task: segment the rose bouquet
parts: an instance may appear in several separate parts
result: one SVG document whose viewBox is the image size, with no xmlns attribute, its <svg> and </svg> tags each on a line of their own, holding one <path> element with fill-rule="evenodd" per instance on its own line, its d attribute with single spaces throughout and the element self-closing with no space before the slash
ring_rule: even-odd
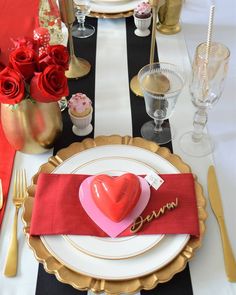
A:
<svg viewBox="0 0 236 295">
<path fill-rule="evenodd" d="M 58 45 L 48 46 L 47 51 L 39 56 L 33 47 L 33 43 L 25 40 L 16 43 L 16 47 L 10 52 L 9 59 L 9 64 L 5 67 L 0 63 L 0 103 L 12 105 L 18 104 L 24 99 L 29 99 L 33 101 L 46 103 L 59 101 L 62 96 L 67 96 L 69 93 L 67 79 L 65 76 L 65 72 L 68 68 L 69 56 L 67 49 L 62 45 Z"/>
</svg>

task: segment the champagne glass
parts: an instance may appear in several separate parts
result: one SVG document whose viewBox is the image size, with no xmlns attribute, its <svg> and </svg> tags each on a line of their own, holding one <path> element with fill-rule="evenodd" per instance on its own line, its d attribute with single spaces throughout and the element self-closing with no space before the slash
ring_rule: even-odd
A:
<svg viewBox="0 0 236 295">
<path fill-rule="evenodd" d="M 144 95 L 145 105 L 147 113 L 153 120 L 145 123 L 141 128 L 141 135 L 146 139 L 154 141 L 159 144 L 163 144 L 171 141 L 171 133 L 169 124 L 163 121 L 170 117 L 173 111 L 179 95 L 182 89 L 184 84 L 184 80 L 182 71 L 179 66 L 167 63 L 153 63 L 145 66 L 139 71 L 138 76 L 139 82 L 142 89 Z"/>
<path fill-rule="evenodd" d="M 90 0 L 74 0 L 75 8 L 76 8 L 76 12 L 75 14 L 77 18 L 78 24 L 73 26 L 72 33 L 73 36 L 77 38 L 85 38 L 89 37 L 94 34 L 95 30 L 95 29 L 92 25 L 86 24 L 85 26 L 85 18 L 90 12 Z"/>
<path fill-rule="evenodd" d="M 204 131 L 208 118 L 207 110 L 213 107 L 218 101 L 222 93 L 227 72 L 230 53 L 229 49 L 221 43 L 212 42 L 210 46 L 208 61 L 206 63 L 207 43 L 202 43 L 196 48 L 195 55 L 192 67 L 192 79 L 190 85 L 190 90 L 192 102 L 197 109 L 194 115 L 193 124 L 194 129 L 184 134 L 180 139 L 180 146 L 183 151 L 190 156 L 201 157 L 209 154 L 214 150 L 214 145 L 209 136 Z"/>
</svg>

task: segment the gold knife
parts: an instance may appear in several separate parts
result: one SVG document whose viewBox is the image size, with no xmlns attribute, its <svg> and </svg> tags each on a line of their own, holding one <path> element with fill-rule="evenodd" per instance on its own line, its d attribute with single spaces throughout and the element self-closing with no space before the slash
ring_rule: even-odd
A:
<svg viewBox="0 0 236 295">
<path fill-rule="evenodd" d="M 210 166 L 208 172 L 208 191 L 211 207 L 215 215 L 219 225 L 220 229 L 222 243 L 223 247 L 224 259 L 226 273 L 229 281 L 232 282 L 236 282 L 236 264 L 232 249 L 230 244 L 224 219 L 223 207 L 222 206 L 220 193 L 217 180 L 214 166 Z"/>
<path fill-rule="evenodd" d="M 0 178 L 0 211 L 2 209 L 3 205 L 3 195 L 2 186 L 2 182 Z"/>
</svg>

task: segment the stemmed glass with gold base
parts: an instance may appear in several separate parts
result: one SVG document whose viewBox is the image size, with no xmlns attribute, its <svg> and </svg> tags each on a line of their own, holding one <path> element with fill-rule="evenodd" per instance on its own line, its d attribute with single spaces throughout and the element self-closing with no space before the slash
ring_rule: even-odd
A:
<svg viewBox="0 0 236 295">
<path fill-rule="evenodd" d="M 95 33 L 95 29 L 92 25 L 88 24 L 85 24 L 85 19 L 88 14 L 89 16 L 90 10 L 90 5 L 91 7 L 90 0 L 74 0 L 74 4 L 76 8 L 76 12 L 75 14 L 77 18 L 78 24 L 73 26 L 72 33 L 73 36 L 77 38 L 87 38 L 91 36 Z"/>
<path fill-rule="evenodd" d="M 227 72 L 230 53 L 229 49 L 221 43 L 212 42 L 210 48 L 208 60 L 206 64 L 207 43 L 200 44 L 196 49 L 195 55 L 192 67 L 192 79 L 190 85 L 190 90 L 192 102 L 197 109 L 194 115 L 193 124 L 193 130 L 186 133 L 180 138 L 180 146 L 183 151 L 190 156 L 201 157 L 212 153 L 214 148 L 214 144 L 208 135 L 204 131 L 208 118 L 207 110 L 213 107 L 218 101 L 222 93 Z"/>
<path fill-rule="evenodd" d="M 169 124 L 164 124 L 164 120 L 168 119 L 171 115 L 173 111 L 179 95 L 183 87 L 184 83 L 184 79 L 182 70 L 179 66 L 168 63 L 155 63 L 149 64 L 145 66 L 139 71 L 138 76 L 139 81 L 142 91 L 144 95 L 145 105 L 147 113 L 153 120 L 145 123 L 141 129 L 141 135 L 146 139 L 154 141 L 159 144 L 163 144 L 169 142 L 172 138 Z M 168 90 L 166 87 L 166 78 L 169 82 Z"/>
</svg>

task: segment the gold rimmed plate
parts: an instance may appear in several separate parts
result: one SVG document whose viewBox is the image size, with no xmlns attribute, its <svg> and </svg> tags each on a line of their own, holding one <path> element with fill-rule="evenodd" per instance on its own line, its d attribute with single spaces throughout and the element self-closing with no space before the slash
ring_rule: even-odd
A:
<svg viewBox="0 0 236 295">
<path fill-rule="evenodd" d="M 91 11 L 89 16 L 92 17 L 106 19 L 116 19 L 129 17 L 133 15 L 133 10 L 130 11 L 117 13 L 102 13 Z"/>
<path fill-rule="evenodd" d="M 116 1 L 112 2 L 94 1 L 91 2 L 91 7 L 90 7 L 92 12 L 103 13 L 109 13 L 111 14 L 128 12 L 129 11 L 134 10 L 140 1 L 138 0 L 132 0 L 128 1 Z"/>
<path fill-rule="evenodd" d="M 204 222 L 206 218 L 205 205 L 205 201 L 201 187 L 195 180 L 195 186 L 198 205 L 200 229 L 201 233 L 200 238 L 190 238 L 182 250 L 174 256 L 171 262 L 158 270 L 152 269 L 152 273 L 145 275 L 145 277 L 138 277 L 129 280 L 125 277 L 118 281 L 114 281 L 110 279 L 94 279 L 89 274 L 85 275 L 69 268 L 62 263 L 51 254 L 47 249 L 39 237 L 30 237 L 28 233 L 32 211 L 33 199 L 37 182 L 38 174 L 33 177 L 33 184 L 29 189 L 29 196 L 25 203 L 25 208 L 23 217 L 25 225 L 25 230 L 30 247 L 34 250 L 36 258 L 44 264 L 46 271 L 55 274 L 60 281 L 68 283 L 77 288 L 82 290 L 89 289 L 96 292 L 104 291 L 110 293 L 117 293 L 121 292 L 126 293 L 136 292 L 142 288 L 149 289 L 153 288 L 157 283 L 167 281 L 177 272 L 181 271 L 185 266 L 188 260 L 190 260 L 196 250 L 201 244 L 203 234 L 205 229 Z M 96 146 L 104 146 L 114 144 L 136 146 L 150 151 L 164 158 L 174 166 L 181 172 L 189 172 L 190 168 L 177 156 L 172 154 L 165 148 L 161 148 L 156 144 L 140 138 L 136 138 L 115 136 L 104 136 L 93 139 L 87 139 L 80 143 L 75 143 L 67 148 L 60 151 L 56 156 L 49 159 L 49 162 L 41 166 L 40 172 L 51 172 L 60 164 L 73 155 Z M 157 247 L 160 247 L 158 242 Z M 154 246 L 150 252 L 155 248 Z"/>
<path fill-rule="evenodd" d="M 68 245 L 64 242 L 69 240 L 65 240 L 58 236 L 41 236 L 43 242 L 46 247 L 53 256 L 69 268 L 80 273 L 96 278 L 112 280 L 122 280 L 125 278 L 129 279 L 142 276 L 161 268 L 168 263 L 179 253 L 189 240 L 189 235 L 173 235 L 165 236 L 163 240 L 159 235 L 151 235 L 149 236 L 139 235 L 127 240 L 117 238 L 112 242 L 104 238 L 102 247 L 95 236 L 90 238 L 78 236 L 76 237 L 70 236 L 70 241 L 75 242 Z M 125 145 L 108 145 L 96 147 L 83 151 L 72 156 L 54 169 L 53 173 L 59 173 L 100 174 L 104 173 L 112 175 L 118 175 L 129 172 L 139 175 L 149 174 L 157 171 L 160 173 L 179 173 L 179 171 L 170 163 L 161 157 L 149 151 L 138 147 Z M 94 257 L 109 259 L 102 261 Z M 91 259 L 87 254 L 94 256 Z M 99 268 L 102 262 L 102 270 Z M 77 247 L 69 247 L 75 245 L 76 243 Z M 118 259 L 120 261 L 112 261 Z"/>
<path fill-rule="evenodd" d="M 92 0 L 92 2 L 97 3 L 119 3 L 119 5 L 121 1 L 123 3 L 126 2 L 130 2 L 130 0 Z"/>
<path fill-rule="evenodd" d="M 115 238 L 104 238 L 85 236 L 87 237 L 82 236 L 72 235 L 66 235 L 62 237 L 64 237 L 74 248 L 87 254 L 98 258 L 116 260 L 121 259 L 125 259 L 139 255 L 149 250 L 158 244 L 162 239 L 165 235 L 152 235 L 146 236 L 146 239 L 141 238 L 134 236 L 119 238 L 113 239 Z"/>
</svg>

